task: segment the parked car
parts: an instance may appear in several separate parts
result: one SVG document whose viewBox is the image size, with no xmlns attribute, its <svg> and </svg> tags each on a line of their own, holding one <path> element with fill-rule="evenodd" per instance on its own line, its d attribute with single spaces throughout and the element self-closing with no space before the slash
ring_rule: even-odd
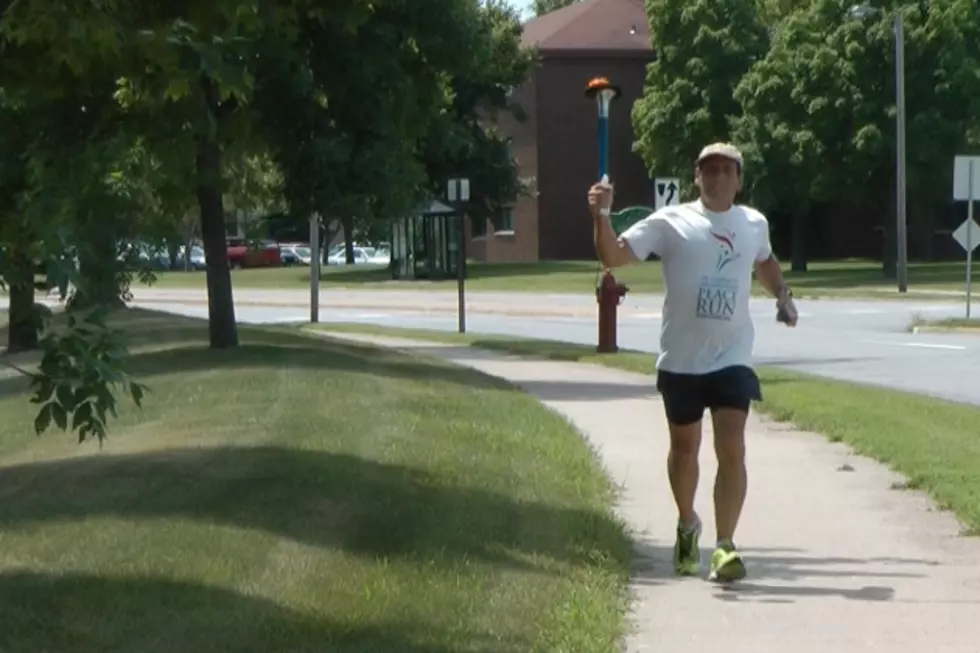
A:
<svg viewBox="0 0 980 653">
<path fill-rule="evenodd" d="M 229 266 L 233 268 L 258 267 L 279 267 L 282 261 L 278 244 L 272 241 L 249 242 L 242 238 L 233 237 L 227 239 L 227 253 Z"/>
<path fill-rule="evenodd" d="M 189 253 L 189 262 L 191 270 L 202 270 L 206 269 L 206 262 L 204 250 L 200 245 L 191 245 Z M 178 255 L 178 268 L 184 269 L 185 254 L 186 248 L 181 245 Z"/>
<path fill-rule="evenodd" d="M 370 263 L 372 256 L 374 252 L 372 248 L 354 247 L 354 264 L 363 264 Z M 342 246 L 336 253 L 330 255 L 327 260 L 328 264 L 333 265 L 343 265 L 347 263 L 346 252 Z"/>
<path fill-rule="evenodd" d="M 373 255 L 370 260 L 371 264 L 388 266 L 390 263 L 390 249 L 382 247 L 375 250 Z"/>
<path fill-rule="evenodd" d="M 354 248 L 354 264 L 367 264 L 383 266 L 389 265 L 390 261 L 390 244 L 382 242 L 376 246 L 360 245 L 355 243 Z M 343 244 L 338 244 L 333 246 L 328 250 L 327 263 L 333 265 L 339 265 L 346 264 L 345 248 Z"/>
<path fill-rule="evenodd" d="M 280 244 L 280 252 L 282 264 L 287 266 L 296 265 L 301 265 L 310 266 L 312 257 L 312 251 L 309 245 L 292 243 Z"/>
</svg>

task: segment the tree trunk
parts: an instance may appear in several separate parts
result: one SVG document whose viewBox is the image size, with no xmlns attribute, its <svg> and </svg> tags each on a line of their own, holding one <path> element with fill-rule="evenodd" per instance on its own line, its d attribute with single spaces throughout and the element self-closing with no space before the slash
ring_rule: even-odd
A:
<svg viewBox="0 0 980 653">
<path fill-rule="evenodd" d="M 198 139 L 196 165 L 198 178 L 197 195 L 200 212 L 202 240 L 206 258 L 206 282 L 208 293 L 209 337 L 211 348 L 217 349 L 238 347 L 239 342 L 229 267 L 227 257 L 227 246 L 222 194 L 220 186 L 221 174 L 221 154 L 216 135 L 212 133 Z M 208 106 L 213 115 L 217 112 L 217 98 L 210 79 L 204 78 L 201 83 Z"/>
<path fill-rule="evenodd" d="M 321 263 L 325 265 L 328 263 L 329 252 L 330 246 L 337 234 L 339 229 L 337 220 L 329 219 L 324 219 L 320 230 L 321 240 L 320 250 L 321 254 Z"/>
<path fill-rule="evenodd" d="M 791 258 L 791 271 L 803 273 L 807 271 L 807 264 L 808 260 L 807 253 L 808 228 L 809 219 L 808 210 L 802 207 L 794 209 L 792 216 L 791 239 L 792 237 Z"/>
<path fill-rule="evenodd" d="M 346 263 L 349 265 L 354 263 L 353 223 L 353 218 L 349 215 L 342 218 L 344 234 L 345 258 Z"/>
<path fill-rule="evenodd" d="M 167 248 L 170 270 L 178 270 L 182 265 L 180 254 L 180 246 L 174 242 L 169 242 Z"/>
<path fill-rule="evenodd" d="M 36 349 L 38 345 L 38 325 L 34 315 L 35 291 L 33 280 L 33 266 L 29 258 L 11 250 L 10 268 L 8 282 L 8 328 L 7 349 L 8 353 L 16 353 Z"/>
<path fill-rule="evenodd" d="M 85 232 L 85 244 L 78 250 L 79 264 L 79 280 L 74 294 L 67 306 L 68 310 L 74 310 L 99 306 L 115 308 L 126 306 L 122 296 L 128 292 L 128 284 L 122 274 L 122 265 L 117 259 L 116 230 L 111 217 L 101 219 L 88 217 Z"/>
</svg>

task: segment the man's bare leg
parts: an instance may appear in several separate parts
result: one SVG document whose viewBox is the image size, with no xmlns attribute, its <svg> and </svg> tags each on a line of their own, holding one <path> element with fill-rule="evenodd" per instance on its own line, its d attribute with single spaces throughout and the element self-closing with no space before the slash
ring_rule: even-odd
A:
<svg viewBox="0 0 980 653">
<path fill-rule="evenodd" d="M 699 477 L 699 463 L 698 459 L 702 433 L 702 424 L 700 420 L 694 423 L 683 425 L 669 424 L 670 438 L 670 449 L 668 457 L 668 476 L 681 523 L 688 526 L 693 525 L 696 518 L 694 503 Z"/>
<path fill-rule="evenodd" d="M 747 474 L 745 462 L 745 441 L 744 432 L 747 413 L 738 409 L 720 408 L 712 411 L 715 450 L 718 462 L 718 470 L 714 487 L 714 502 L 717 538 L 717 548 L 712 558 L 712 578 L 723 580 L 735 580 L 745 575 L 744 564 L 735 550 L 734 536 L 747 493 Z"/>
<path fill-rule="evenodd" d="M 714 443 L 718 464 L 718 469 L 714 489 L 715 516 L 718 542 L 732 542 L 747 493 L 747 473 L 745 463 L 745 441 L 744 432 L 747 414 L 737 409 L 721 408 L 711 411 L 714 431 Z"/>
<path fill-rule="evenodd" d="M 701 567 L 699 540 L 701 525 L 694 509 L 694 503 L 699 477 L 699 468 L 698 457 L 701 440 L 701 420 L 694 423 L 685 425 L 670 424 L 670 452 L 668 456 L 668 473 L 672 490 L 679 515 L 673 558 L 675 573 L 684 576 L 699 575 Z"/>
</svg>

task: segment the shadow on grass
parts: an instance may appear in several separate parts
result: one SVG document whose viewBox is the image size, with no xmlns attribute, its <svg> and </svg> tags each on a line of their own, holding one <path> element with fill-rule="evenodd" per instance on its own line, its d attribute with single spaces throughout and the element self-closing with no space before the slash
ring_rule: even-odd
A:
<svg viewBox="0 0 980 653">
<path fill-rule="evenodd" d="M 482 489 L 451 484 L 421 469 L 372 461 L 349 455 L 266 446 L 189 448 L 139 454 L 103 455 L 22 464 L 4 468 L 0 476 L 0 524 L 7 530 L 40 522 L 103 516 L 127 518 L 182 518 L 263 531 L 299 542 L 374 557 L 404 557 L 420 561 L 452 564 L 464 558 L 519 569 L 542 569 L 527 561 L 529 555 L 589 568 L 599 560 L 614 560 L 625 566 L 629 561 L 629 543 L 616 521 L 602 513 L 515 499 Z"/>
<path fill-rule="evenodd" d="M 316 369 L 353 372 L 411 380 L 436 380 L 469 386 L 475 389 L 508 389 L 510 385 L 500 380 L 452 365 L 410 357 L 398 352 L 350 342 L 341 342 L 304 333 L 289 327 L 262 327 L 239 325 L 241 346 L 234 349 L 212 350 L 207 345 L 207 321 L 139 310 L 127 311 L 115 317 L 113 324 L 124 330 L 125 341 L 132 353 L 126 364 L 126 371 L 141 381 L 162 374 L 201 371 L 266 368 Z M 28 381 L 23 375 L 0 379 L 0 398 L 28 391 Z"/>
<path fill-rule="evenodd" d="M 246 596 L 226 589 L 164 579 L 129 577 L 105 577 L 76 573 L 60 575 L 24 572 L 0 573 L 0 626 L 5 653 L 34 653 L 38 651 L 137 651 L 147 653 L 234 651 L 244 653 L 327 651 L 334 653 L 452 653 L 463 649 L 472 653 L 530 650 L 530 643 L 503 640 L 488 633 L 467 632 L 457 628 L 451 633 L 439 633 L 424 624 L 384 623 L 365 625 L 335 621 L 289 609 L 263 598 Z"/>
<path fill-rule="evenodd" d="M 321 267 L 320 283 L 331 285 L 356 285 L 360 284 L 390 282 L 394 284 L 417 283 L 406 281 L 402 282 L 393 280 L 391 271 L 386 267 L 365 266 L 357 265 L 334 265 Z M 303 279 L 308 281 L 310 274 L 306 273 Z"/>
</svg>

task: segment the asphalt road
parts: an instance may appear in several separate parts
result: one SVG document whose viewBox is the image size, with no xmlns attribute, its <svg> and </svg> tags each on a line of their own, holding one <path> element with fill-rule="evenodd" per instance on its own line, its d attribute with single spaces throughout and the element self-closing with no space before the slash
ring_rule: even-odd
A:
<svg viewBox="0 0 980 653">
<path fill-rule="evenodd" d="M 756 325 L 755 362 L 834 378 L 895 388 L 980 405 L 980 336 L 967 334 L 910 334 L 907 329 L 916 314 L 934 318 L 964 315 L 963 303 L 892 300 L 826 300 L 797 302 L 802 317 L 796 330 L 775 323 L 773 300 L 759 298 L 751 303 Z M 467 330 L 472 333 L 489 333 L 591 344 L 596 342 L 595 300 L 586 295 L 506 295 L 495 293 L 471 293 L 468 298 Z M 332 291 L 321 293 L 320 321 L 352 322 L 456 331 L 455 293 L 433 292 Z M 236 290 L 237 319 L 249 323 L 299 323 L 309 321 L 309 293 L 290 291 L 254 291 Z M 660 325 L 660 297 L 649 295 L 631 296 L 624 305 L 619 323 L 620 347 L 656 352 Z M 134 305 L 193 316 L 207 316 L 203 293 L 192 291 L 142 291 L 135 292 Z"/>
</svg>

